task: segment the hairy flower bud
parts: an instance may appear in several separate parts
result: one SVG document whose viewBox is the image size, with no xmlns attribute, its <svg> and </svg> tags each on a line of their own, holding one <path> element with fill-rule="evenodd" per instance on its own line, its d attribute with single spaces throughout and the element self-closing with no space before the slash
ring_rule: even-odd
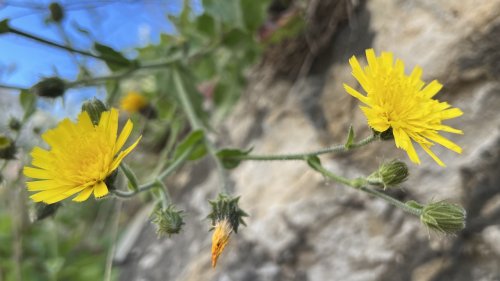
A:
<svg viewBox="0 0 500 281">
<path fill-rule="evenodd" d="M 21 129 L 22 125 L 22 124 L 17 118 L 13 117 L 11 117 L 8 124 L 9 128 L 14 131 L 19 131 Z"/>
<path fill-rule="evenodd" d="M 52 204 L 47 204 L 39 202 L 37 203 L 36 203 L 31 213 L 30 214 L 30 218 L 32 222 L 34 222 L 42 220 L 48 217 L 53 216 L 62 205 L 60 202 L 59 202 Z"/>
<path fill-rule="evenodd" d="M 422 207 L 422 212 L 420 218 L 421 222 L 430 229 L 446 234 L 454 234 L 460 231 L 465 228 L 466 212 L 460 205 L 440 201 L 440 202 L 431 203 L 426 206 Z"/>
<path fill-rule="evenodd" d="M 0 134 L 0 159 L 11 160 L 11 159 L 15 159 L 15 155 L 17 151 L 15 144 L 12 139 L 2 134 Z"/>
<path fill-rule="evenodd" d="M 176 206 L 171 204 L 166 209 L 158 208 L 152 215 L 151 221 L 156 225 L 156 232 L 158 236 L 168 235 L 169 237 L 173 234 L 176 234 L 180 232 L 184 223 L 182 214 L 183 210 L 177 210 Z"/>
<path fill-rule="evenodd" d="M 31 89 L 32 92 L 36 95 L 42 97 L 55 98 L 64 95 L 64 94 L 66 87 L 64 80 L 61 79 L 57 77 L 49 77 L 51 78 L 46 78 L 34 85 Z"/>
<path fill-rule="evenodd" d="M 62 7 L 59 3 L 55 2 L 51 2 L 49 6 L 50 14 L 50 19 L 54 21 L 55 22 L 61 22 L 64 17 L 64 11 Z"/>
<path fill-rule="evenodd" d="M 371 174 L 367 179 L 370 184 L 381 185 L 385 188 L 398 185 L 398 184 L 402 183 L 408 179 L 409 173 L 407 165 L 403 162 L 398 160 L 392 160 L 382 164 L 378 169 L 378 170 Z"/>
<path fill-rule="evenodd" d="M 92 99 L 84 102 L 82 105 L 81 111 L 86 111 L 91 119 L 94 125 L 98 125 L 101 115 L 103 112 L 108 110 L 104 104 L 103 102 L 96 98 Z"/>
</svg>

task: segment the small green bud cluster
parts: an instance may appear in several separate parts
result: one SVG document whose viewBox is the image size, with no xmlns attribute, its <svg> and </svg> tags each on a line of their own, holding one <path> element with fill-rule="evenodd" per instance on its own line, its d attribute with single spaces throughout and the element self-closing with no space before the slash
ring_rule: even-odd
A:
<svg viewBox="0 0 500 281">
<path fill-rule="evenodd" d="M 176 205 L 170 204 L 166 209 L 158 208 L 153 212 L 151 219 L 152 223 L 156 225 L 156 232 L 158 236 L 168 235 L 169 237 L 173 234 L 177 234 L 181 231 L 182 227 L 185 223 L 184 224 L 182 213 L 184 212 L 181 210 L 177 210 Z"/>
<path fill-rule="evenodd" d="M 398 160 L 392 160 L 385 163 L 380 166 L 377 171 L 371 174 L 367 179 L 370 184 L 377 185 L 381 185 L 385 188 L 398 185 L 402 183 L 408 179 L 409 173 L 407 165 L 403 162 Z"/>
<path fill-rule="evenodd" d="M 243 217 L 248 217 L 248 214 L 239 208 L 238 202 L 241 197 L 232 197 L 226 194 L 220 193 L 215 200 L 209 202 L 212 208 L 212 212 L 206 217 L 211 220 L 213 227 L 219 222 L 227 219 L 231 226 L 234 232 L 237 233 L 239 225 L 242 224 L 246 227 L 246 224 L 243 219 Z"/>
</svg>

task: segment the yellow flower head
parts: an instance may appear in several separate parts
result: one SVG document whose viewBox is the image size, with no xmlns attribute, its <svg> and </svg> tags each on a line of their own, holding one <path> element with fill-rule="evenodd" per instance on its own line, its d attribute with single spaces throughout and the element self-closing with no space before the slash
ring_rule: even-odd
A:
<svg viewBox="0 0 500 281">
<path fill-rule="evenodd" d="M 214 232 L 212 238 L 212 267 L 215 268 L 217 263 L 218 258 L 221 254 L 228 243 L 230 238 L 230 234 L 232 233 L 232 227 L 227 219 L 225 219 L 217 222 L 214 228 Z"/>
<path fill-rule="evenodd" d="M 132 113 L 138 112 L 148 106 L 148 102 L 147 98 L 140 94 L 132 91 L 133 92 L 129 92 L 126 96 L 121 99 L 120 104 L 120 108 L 127 112 Z"/>
<path fill-rule="evenodd" d="M 36 146 L 31 153 L 33 167 L 24 167 L 24 175 L 38 180 L 27 182 L 27 190 L 37 192 L 30 197 L 36 202 L 43 202 L 50 204 L 63 200 L 75 194 L 80 193 L 72 200 L 78 202 L 87 200 L 92 193 L 97 198 L 102 197 L 108 194 L 108 189 L 105 180 L 119 165 L 125 156 L 131 152 L 139 142 L 140 138 L 125 150 L 120 151 L 131 133 L 133 125 L 129 119 L 117 139 L 118 121 L 118 112 L 115 108 L 102 113 L 99 124 L 94 126 L 87 112 L 83 110 L 78 117 L 77 123 L 73 123 L 68 119 L 63 120 L 56 128 L 48 131 L 42 135 L 43 140 L 51 147 L 49 151 Z"/>
<path fill-rule="evenodd" d="M 394 137 L 396 146 L 406 151 L 411 161 L 418 164 L 420 160 L 414 148 L 412 140 L 417 143 L 441 166 L 446 166 L 429 148 L 436 143 L 460 154 L 462 149 L 455 143 L 439 135 L 439 131 L 462 134 L 462 131 L 442 124 L 443 120 L 455 118 L 464 114 L 460 109 L 451 107 L 448 103 L 432 99 L 443 86 L 435 80 L 424 87 L 425 83 L 421 79 L 422 69 L 417 66 L 408 77 L 404 72 L 404 63 L 398 59 L 393 63 L 393 54 L 385 51 L 377 58 L 373 49 L 367 49 L 366 54 L 368 66 L 362 68 L 354 55 L 349 61 L 352 68 L 352 74 L 368 95 L 365 96 L 344 83 L 344 89 L 367 106 L 360 106 L 368 121 L 369 126 L 376 131 L 381 132 L 391 129 Z"/>
</svg>

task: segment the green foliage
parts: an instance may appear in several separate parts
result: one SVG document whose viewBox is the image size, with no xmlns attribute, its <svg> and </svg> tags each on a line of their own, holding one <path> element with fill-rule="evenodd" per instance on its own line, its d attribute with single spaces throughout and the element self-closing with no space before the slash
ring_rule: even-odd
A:
<svg viewBox="0 0 500 281">
<path fill-rule="evenodd" d="M 121 53 L 108 46 L 95 42 L 94 44 L 94 48 L 96 51 L 105 61 L 110 70 L 115 71 L 121 70 L 124 68 L 130 68 L 136 66 L 136 62 L 129 60 Z"/>
<path fill-rule="evenodd" d="M 194 160 L 198 159 L 202 157 L 206 154 L 207 150 L 204 141 L 204 134 L 203 130 L 198 130 L 192 132 L 181 142 L 177 146 L 172 159 L 177 159 L 183 155 L 186 151 L 191 150 L 190 155 L 188 158 L 190 160 Z"/>
<path fill-rule="evenodd" d="M 247 150 L 231 149 L 226 149 L 220 150 L 217 154 L 217 156 L 221 161 L 225 169 L 233 169 L 237 167 L 241 162 L 242 160 L 237 158 L 244 156 L 249 155 L 253 148 L 251 148 Z"/>
<path fill-rule="evenodd" d="M 351 126 L 350 124 L 348 134 L 344 147 L 347 149 L 351 148 L 353 143 L 354 143 L 355 135 L 352 124 Z"/>
<path fill-rule="evenodd" d="M 19 96 L 19 102 L 24 111 L 24 115 L 23 119 L 26 120 L 36 111 L 36 106 L 37 96 L 32 93 L 28 91 L 21 91 L 20 95 Z"/>
</svg>

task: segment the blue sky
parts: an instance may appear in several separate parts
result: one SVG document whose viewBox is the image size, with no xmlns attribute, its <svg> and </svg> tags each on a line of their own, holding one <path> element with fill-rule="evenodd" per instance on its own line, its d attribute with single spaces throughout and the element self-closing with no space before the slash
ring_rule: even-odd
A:
<svg viewBox="0 0 500 281">
<path fill-rule="evenodd" d="M 175 33 L 174 27 L 167 19 L 167 14 L 178 14 L 182 7 L 182 0 L 146 0 L 142 1 L 112 0 L 89 0 L 71 1 L 67 0 L 58 2 L 66 8 L 63 27 L 75 48 L 85 50 L 89 50 L 95 41 L 125 52 L 128 57 L 134 57 L 134 47 L 142 46 L 152 43 L 158 43 L 160 33 Z M 78 67 L 74 56 L 63 50 L 41 44 L 37 42 L 12 34 L 1 34 L 0 39 L 0 83 L 28 88 L 37 82 L 42 78 L 57 75 L 68 80 L 75 80 L 78 74 Z M 55 24 L 46 24 L 45 20 L 49 14 L 47 6 L 53 1 L 2 0 L 0 4 L 0 20 L 9 18 L 11 27 L 60 43 L 65 43 L 60 30 Z M 83 99 L 96 95 L 100 92 L 94 88 L 73 90 L 78 94 L 73 93 L 66 95 L 65 104 L 77 104 Z M 84 59 L 93 74 L 105 74 L 107 70 L 103 62 L 96 60 L 77 56 L 78 61 Z M 64 111 L 61 104 L 52 104 L 55 111 Z M 195 1 L 195 7 L 200 7 L 199 1 Z M 80 32 L 78 28 L 86 30 L 90 33 Z"/>
</svg>

